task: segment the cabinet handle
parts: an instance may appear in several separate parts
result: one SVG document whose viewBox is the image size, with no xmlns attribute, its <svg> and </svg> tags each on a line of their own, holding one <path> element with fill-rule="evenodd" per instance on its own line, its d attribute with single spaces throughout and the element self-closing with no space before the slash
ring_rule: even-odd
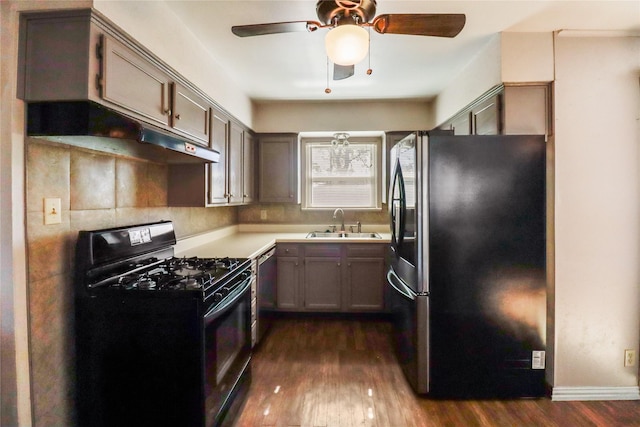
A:
<svg viewBox="0 0 640 427">
<path fill-rule="evenodd" d="M 290 193 L 289 198 L 293 198 L 293 195 L 291 194 Z"/>
<path fill-rule="evenodd" d="M 337 264 L 337 267 L 340 267 L 341 265 L 341 264 L 339 261 Z"/>
<path fill-rule="evenodd" d="M 351 263 L 350 262 L 346 265 L 349 267 L 351 267 Z"/>
<path fill-rule="evenodd" d="M 180 114 L 176 114 L 175 117 L 176 120 L 180 120 L 181 117 Z"/>
<path fill-rule="evenodd" d="M 172 115 L 172 110 L 170 109 L 166 109 L 165 111 L 164 109 L 164 114 L 170 116 Z"/>
<path fill-rule="evenodd" d="M 285 253 L 289 253 L 289 249 L 285 249 Z"/>
</svg>

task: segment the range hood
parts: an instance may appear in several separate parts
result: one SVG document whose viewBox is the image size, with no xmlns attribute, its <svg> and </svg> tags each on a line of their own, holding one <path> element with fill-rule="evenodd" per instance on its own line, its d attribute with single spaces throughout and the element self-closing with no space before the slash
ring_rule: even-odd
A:
<svg viewBox="0 0 640 427">
<path fill-rule="evenodd" d="M 190 163 L 214 163 L 219 161 L 220 153 L 214 150 L 134 119 L 90 101 L 73 101 L 71 102 L 41 102 L 29 103 L 27 107 L 27 132 L 28 136 L 114 154 L 123 155 L 163 163 L 177 164 Z"/>
</svg>

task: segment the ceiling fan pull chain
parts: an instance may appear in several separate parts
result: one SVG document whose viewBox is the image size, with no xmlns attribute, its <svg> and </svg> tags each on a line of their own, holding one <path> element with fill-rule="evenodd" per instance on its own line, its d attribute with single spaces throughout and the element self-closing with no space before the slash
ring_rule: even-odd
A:
<svg viewBox="0 0 640 427">
<path fill-rule="evenodd" d="M 331 92 L 331 90 L 329 86 L 329 59 L 327 55 L 326 70 L 326 81 L 327 83 L 325 91 L 326 94 L 330 94 Z"/>
<path fill-rule="evenodd" d="M 367 31 L 369 32 L 368 54 L 368 68 L 366 72 L 367 75 L 371 75 L 372 74 L 371 61 L 371 31 L 370 27 L 367 27 Z"/>
</svg>

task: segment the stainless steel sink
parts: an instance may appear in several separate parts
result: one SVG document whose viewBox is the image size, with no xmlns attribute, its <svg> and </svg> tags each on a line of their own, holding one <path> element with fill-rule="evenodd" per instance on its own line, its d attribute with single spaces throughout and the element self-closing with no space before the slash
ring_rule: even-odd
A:
<svg viewBox="0 0 640 427">
<path fill-rule="evenodd" d="M 381 237 L 378 233 L 372 232 L 325 232 L 315 231 L 309 233 L 305 238 L 319 238 L 336 239 L 340 238 L 349 239 L 361 239 L 365 238 L 370 239 L 381 239 Z"/>
<path fill-rule="evenodd" d="M 345 238 L 368 238 L 381 239 L 381 237 L 378 233 L 372 232 L 349 232 L 345 234 Z"/>
</svg>

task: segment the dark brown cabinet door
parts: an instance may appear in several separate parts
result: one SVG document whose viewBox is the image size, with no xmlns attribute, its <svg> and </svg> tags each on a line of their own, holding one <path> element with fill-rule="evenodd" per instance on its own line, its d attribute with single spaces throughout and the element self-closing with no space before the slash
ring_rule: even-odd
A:
<svg viewBox="0 0 640 427">
<path fill-rule="evenodd" d="M 227 158 L 227 146 L 229 135 L 230 120 L 228 116 L 217 109 L 212 110 L 211 124 L 212 128 L 211 133 L 211 147 L 220 152 L 219 162 L 207 165 L 209 174 L 208 181 L 208 204 L 226 204 L 228 200 L 226 168 Z"/>
<path fill-rule="evenodd" d="M 173 83 L 173 103 L 172 126 L 174 130 L 204 145 L 209 145 L 210 137 L 210 107 L 207 101 L 192 91 L 183 86 L 178 83 Z"/>
<path fill-rule="evenodd" d="M 348 311 L 380 311 L 384 309 L 384 288 L 385 266 L 383 258 L 347 258 L 346 263 L 347 291 Z"/>
<path fill-rule="evenodd" d="M 299 263 L 298 257 L 284 256 L 278 256 L 277 261 L 276 299 L 276 304 L 278 309 L 291 310 L 300 309 L 298 290 L 300 278 Z"/>
<path fill-rule="evenodd" d="M 257 174 L 256 161 L 255 138 L 251 132 L 245 129 L 243 143 L 243 159 L 242 171 L 243 177 L 242 182 L 243 188 L 242 195 L 244 204 L 248 204 L 254 202 L 256 199 L 256 178 Z"/>
<path fill-rule="evenodd" d="M 104 35 L 102 39 L 103 47 L 102 72 L 102 96 L 104 100 L 124 108 L 145 120 L 163 127 L 168 127 L 171 112 L 170 99 L 169 95 L 171 83 L 169 77 L 156 67 L 148 62 L 120 43 Z"/>
<path fill-rule="evenodd" d="M 304 307 L 308 310 L 322 310 L 339 311 L 341 307 L 341 291 L 342 287 L 341 280 L 341 257 L 305 257 L 304 288 Z"/>
<path fill-rule="evenodd" d="M 292 203 L 297 203 L 297 134 L 270 134 L 268 135 L 259 135 L 259 202 L 265 202 Z"/>
<path fill-rule="evenodd" d="M 451 130 L 453 130 L 455 135 L 470 135 L 471 131 L 471 126 L 470 113 L 466 112 L 453 119 L 451 123 Z"/>
<path fill-rule="evenodd" d="M 229 203 L 235 204 L 239 204 L 243 202 L 243 151 L 244 129 L 232 121 L 230 127 L 230 133 L 227 165 L 228 169 L 228 197 Z"/>
<path fill-rule="evenodd" d="M 478 135 L 497 135 L 502 133 L 501 118 L 501 102 L 502 96 L 499 94 L 488 99 L 472 109 L 471 112 L 473 134 Z"/>
</svg>

